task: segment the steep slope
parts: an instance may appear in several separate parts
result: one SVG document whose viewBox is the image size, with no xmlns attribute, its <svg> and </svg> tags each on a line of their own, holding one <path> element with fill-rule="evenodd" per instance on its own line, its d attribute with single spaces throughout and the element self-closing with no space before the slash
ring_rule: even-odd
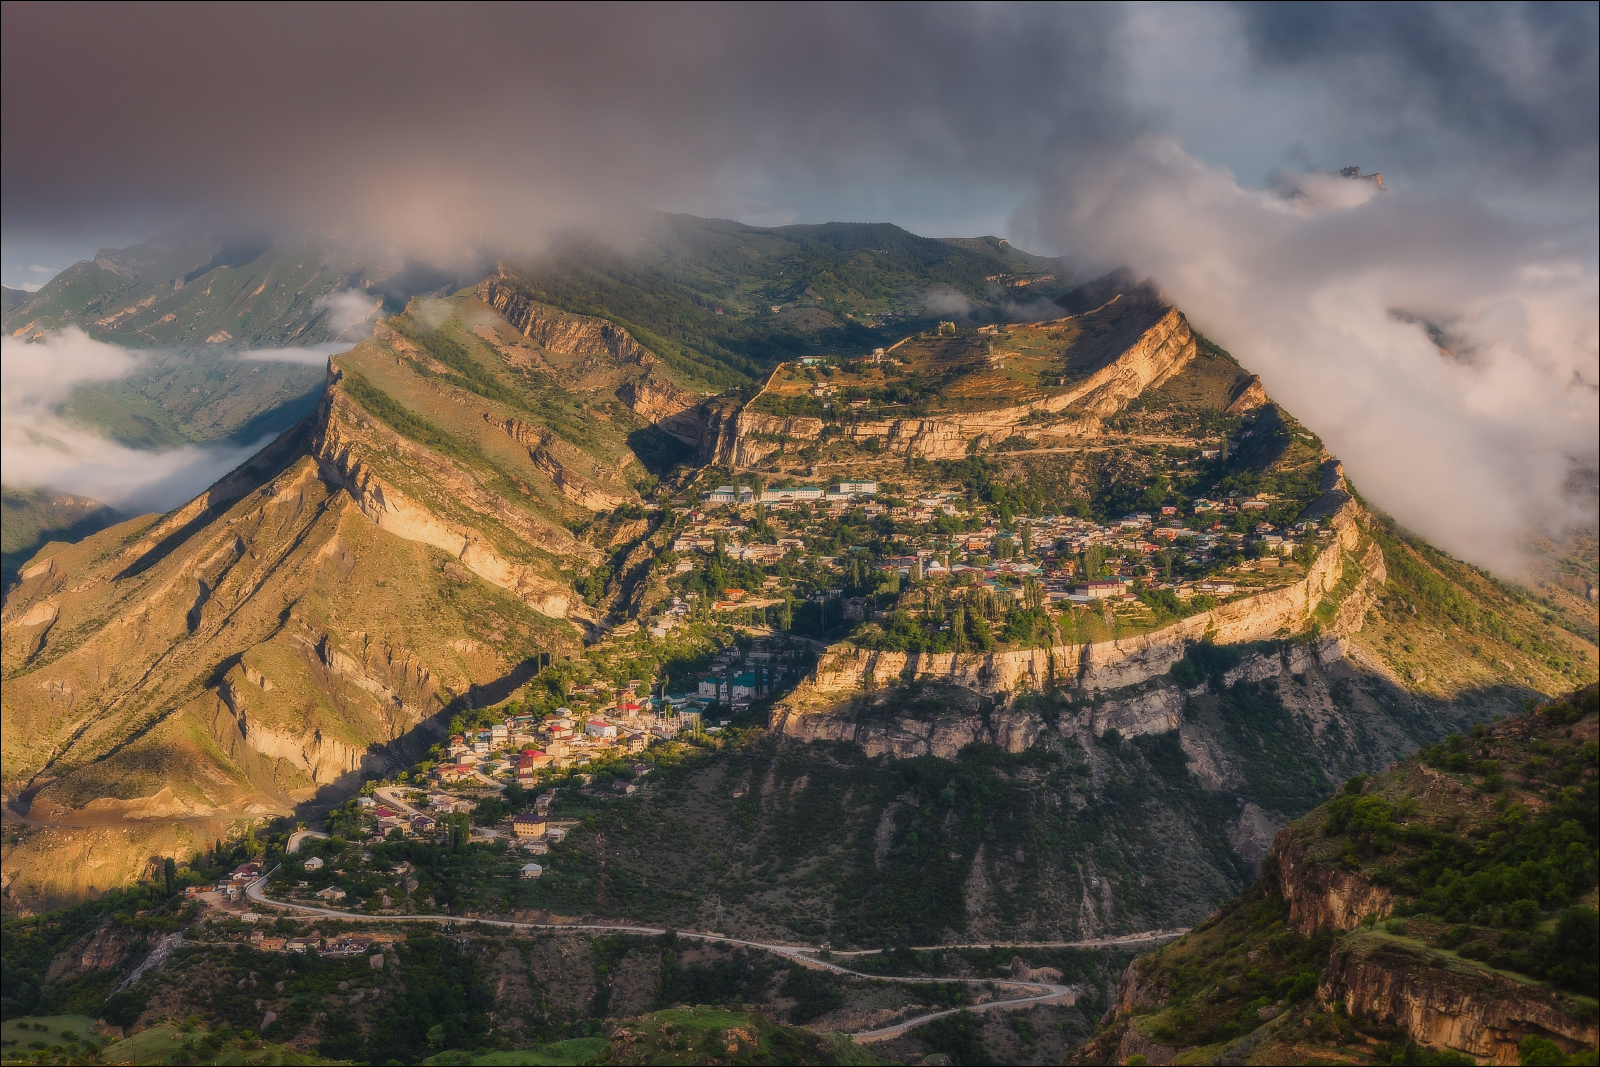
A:
<svg viewBox="0 0 1600 1067">
<path fill-rule="evenodd" d="M 550 656 L 575 651 L 600 619 L 572 590 L 576 574 L 628 545 L 592 545 L 568 531 L 589 526 L 594 510 L 637 498 L 633 482 L 651 477 L 627 444 L 648 428 L 616 396 L 625 384 L 642 381 L 648 369 L 577 342 L 567 353 L 538 349 L 475 298 L 419 303 L 333 363 L 317 414 L 191 503 L 168 515 L 135 519 L 33 560 L 5 602 L 4 778 L 8 812 L 43 827 L 6 851 L 8 890 L 34 903 L 127 879 L 141 867 L 152 840 L 175 846 L 217 835 L 217 821 L 292 810 L 325 790 L 348 791 L 367 773 L 407 765 L 436 738 L 434 718 L 451 708 L 503 698 Z M 62 861 L 94 847 L 101 870 Z M 108 844 L 93 828 L 114 826 L 125 840 Z M 172 819 L 197 826 L 173 842 Z"/>
<path fill-rule="evenodd" d="M 833 351 L 863 353 L 898 340 L 908 331 L 950 315 L 937 307 L 965 305 L 976 322 L 1014 318 L 1019 305 L 1039 293 L 1054 296 L 1070 285 L 1066 269 L 1057 261 L 1031 256 L 995 238 L 937 240 L 918 236 L 892 225 L 838 223 L 759 228 L 725 220 L 669 215 L 636 218 L 625 235 L 609 243 L 571 236 L 538 257 L 510 257 L 501 267 L 530 298 L 573 312 L 604 317 L 625 328 L 664 360 L 685 384 L 718 390 L 746 384 L 768 372 L 776 360 Z"/>
<path fill-rule="evenodd" d="M 1257 884 L 1184 938 L 1132 963 L 1097 1036 L 1080 1052 L 1081 1062 L 1199 1062 L 1286 1063 L 1338 1057 L 1348 1062 L 1385 1062 L 1406 1043 L 1498 1063 L 1561 1061 L 1527 1058 L 1541 1042 L 1558 1056 L 1596 1047 L 1597 863 L 1596 688 L 1592 685 L 1578 693 L 1429 748 L 1384 774 L 1352 778 L 1339 796 L 1280 833 Z"/>
</svg>

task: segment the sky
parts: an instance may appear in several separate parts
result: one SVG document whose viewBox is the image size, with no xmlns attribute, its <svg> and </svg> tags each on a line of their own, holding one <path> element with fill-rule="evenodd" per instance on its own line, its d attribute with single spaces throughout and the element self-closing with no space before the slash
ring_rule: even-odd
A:
<svg viewBox="0 0 1600 1067">
<path fill-rule="evenodd" d="M 613 225 L 630 204 L 752 222 L 890 221 L 933 236 L 997 233 L 1032 251 L 1065 255 L 1087 272 L 1122 265 L 1154 278 L 1196 325 L 1262 375 L 1269 391 L 1320 433 L 1374 500 L 1455 553 L 1505 569 L 1525 528 L 1593 518 L 1593 497 L 1564 490 L 1572 478 L 1593 486 L 1600 403 L 1597 4 L 1294 4 L 1226 5 L 394 5 L 153 6 L 6 5 L 0 148 L 0 258 L 6 285 L 35 284 L 73 260 L 203 212 L 278 216 L 331 233 L 365 236 L 445 263 L 493 243 L 534 248 L 555 228 Z M 1351 164 L 1384 174 L 1385 191 L 1330 176 Z M 1420 321 L 1451 338 L 1442 356 Z"/>
</svg>

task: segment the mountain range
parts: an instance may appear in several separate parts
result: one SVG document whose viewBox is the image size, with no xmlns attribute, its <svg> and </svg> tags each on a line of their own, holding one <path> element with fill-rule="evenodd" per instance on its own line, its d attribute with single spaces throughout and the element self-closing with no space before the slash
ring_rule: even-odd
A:
<svg viewBox="0 0 1600 1067">
<path fill-rule="evenodd" d="M 568 849 L 573 877 L 539 908 L 845 947 L 1071 941 L 1229 922 L 1206 917 L 1254 881 L 1287 869 L 1285 827 L 1349 781 L 1596 678 L 1594 587 L 1521 588 L 1440 552 L 1365 501 L 1317 436 L 1153 286 L 1122 271 L 1077 285 L 1064 266 L 993 238 L 932 240 L 877 224 L 763 228 L 669 215 L 625 239 L 563 237 L 539 255 L 503 255 L 453 275 L 304 235 L 242 241 L 199 226 L 77 265 L 5 313 L 6 330 L 24 340 L 68 327 L 154 354 L 150 380 L 83 387 L 66 409 L 76 419 L 139 447 L 284 431 L 249 461 L 172 513 L 127 518 L 60 494 L 7 492 L 3 670 L 4 904 L 13 915 L 70 905 L 149 878 L 153 857 L 189 862 L 265 828 L 319 823 L 371 782 L 430 775 L 453 734 L 508 715 L 548 716 L 611 693 L 707 684 L 725 726 L 621 808 L 588 807 Z M 1146 1056 L 1235 1039 L 1213 1020 L 1147 1023 L 1126 979 L 1093 1046 Z M 368 312 L 326 364 L 250 381 L 230 359 L 245 348 L 339 344 L 350 296 Z M 748 703 L 717 694 L 717 671 L 754 677 Z"/>
</svg>

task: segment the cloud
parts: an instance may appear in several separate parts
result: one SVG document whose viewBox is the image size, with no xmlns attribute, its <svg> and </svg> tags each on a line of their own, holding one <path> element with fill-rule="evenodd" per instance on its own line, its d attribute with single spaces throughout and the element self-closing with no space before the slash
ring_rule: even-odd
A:
<svg viewBox="0 0 1600 1067">
<path fill-rule="evenodd" d="M 164 512 L 189 499 L 270 442 L 271 435 L 246 445 L 189 446 L 161 452 L 136 450 L 117 444 L 60 417 L 58 408 L 79 384 L 125 378 L 144 365 L 144 358 L 113 345 L 95 341 L 74 327 L 49 334 L 42 341 L 25 343 L 9 337 L 0 338 L 0 478 L 6 485 L 45 487 L 90 497 L 127 513 Z"/>
<path fill-rule="evenodd" d="M 1600 278 L 1589 242 L 1555 228 L 1507 218 L 1478 200 L 1419 192 L 1380 192 L 1368 182 L 1322 173 L 1280 173 L 1274 189 L 1250 189 L 1224 168 L 1200 162 L 1171 136 L 1148 135 L 1068 162 L 1036 207 L 1034 221 L 1093 261 L 1126 263 L 1142 276 L 1152 276 L 1198 327 L 1262 376 L 1270 394 L 1316 429 L 1368 496 L 1447 550 L 1505 571 L 1518 569 L 1520 543 L 1531 525 L 1558 529 L 1595 518 L 1563 488 L 1575 468 L 1594 467 L 1600 438 Z M 1454 338 L 1471 358 L 1442 354 L 1436 339 Z"/>
<path fill-rule="evenodd" d="M 27 270 L 31 273 L 47 274 L 53 276 L 54 274 L 59 273 L 59 269 L 34 264 L 27 267 Z"/>
<path fill-rule="evenodd" d="M 313 305 L 328 310 L 328 325 L 332 328 L 334 336 L 339 339 L 354 338 L 365 333 L 358 329 L 374 321 L 382 309 L 382 300 L 352 289 L 320 296 Z"/>
<path fill-rule="evenodd" d="M 324 345 L 292 348 L 244 350 L 234 354 L 234 358 L 241 360 L 273 362 L 284 362 L 315 366 L 325 365 L 330 357 L 351 348 L 349 344 L 337 343 Z"/>
</svg>

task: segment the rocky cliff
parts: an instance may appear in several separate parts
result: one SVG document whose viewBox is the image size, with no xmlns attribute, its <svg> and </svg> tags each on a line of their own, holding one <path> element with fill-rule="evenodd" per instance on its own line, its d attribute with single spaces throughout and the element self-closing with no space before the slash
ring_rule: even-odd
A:
<svg viewBox="0 0 1600 1067">
<path fill-rule="evenodd" d="M 1593 876 L 1596 836 L 1569 819 L 1594 797 L 1596 782 L 1591 753 L 1597 728 L 1595 687 L 1432 748 L 1378 776 L 1353 779 L 1337 798 L 1279 833 L 1258 884 L 1182 939 L 1130 965 L 1094 1041 L 1079 1053 L 1079 1063 L 1143 1055 L 1149 1063 L 1166 1063 L 1206 1045 L 1214 1062 L 1293 1062 L 1308 1054 L 1334 1057 L 1366 1049 L 1377 1040 L 1459 1053 L 1500 1065 L 1522 1062 L 1519 1045 L 1530 1037 L 1552 1042 L 1566 1053 L 1595 1048 L 1600 1037 L 1593 1011 Z M 1508 928 L 1489 887 L 1515 870 L 1525 878 L 1560 866 L 1584 888 L 1515 886 L 1528 911 L 1520 930 Z M 1544 836 L 1564 825 L 1562 845 Z M 1469 902 L 1457 890 L 1469 886 L 1479 895 Z M 1541 928 L 1535 917 L 1540 910 L 1553 918 Z M 1520 767 L 1501 779 L 1499 768 Z"/>
<path fill-rule="evenodd" d="M 813 673 L 773 713 L 772 728 L 792 736 L 842 738 L 854 730 L 848 720 L 830 721 L 836 710 L 855 696 L 906 683 L 941 683 L 1008 700 L 1028 691 L 1072 690 L 1092 699 L 1096 693 L 1124 693 L 1141 686 L 1149 691 L 1111 700 L 1108 710 L 1095 719 L 1098 734 L 1113 726 L 1125 734 L 1162 732 L 1183 701 L 1173 685 L 1161 681 L 1194 644 L 1204 639 L 1218 645 L 1240 645 L 1298 637 L 1312 628 L 1318 610 L 1344 581 L 1348 587 L 1333 605 L 1335 626 L 1326 639 L 1284 654 L 1293 660 L 1327 665 L 1344 656 L 1348 646 L 1337 638 L 1360 628 L 1374 589 L 1386 580 L 1382 551 L 1362 536 L 1363 512 L 1349 501 L 1333 518 L 1338 537 L 1320 552 L 1302 581 L 1214 608 L 1152 632 L 1109 641 L 1083 644 L 1055 643 L 1045 648 L 985 653 L 929 654 L 871 651 L 846 643 L 825 651 Z M 1274 656 L 1255 656 L 1230 672 L 1226 685 L 1276 676 L 1284 669 Z M 886 742 L 888 750 L 919 745 L 911 740 L 903 744 Z"/>
<path fill-rule="evenodd" d="M 472 393 L 405 372 L 411 356 L 374 341 L 334 361 L 317 415 L 171 515 L 132 519 L 26 566 L 0 617 L 5 656 L 3 785 L 9 819 L 25 820 L 20 841 L 3 860 L 9 894 L 22 908 L 71 899 L 114 871 L 126 876 L 151 849 L 183 850 L 228 834 L 263 814 L 284 814 L 356 787 L 363 777 L 410 765 L 435 738 L 450 707 L 502 697 L 526 680 L 543 654 L 576 649 L 595 618 L 561 570 L 600 558 L 557 521 L 575 490 L 592 507 L 609 453 L 585 454 Z M 97 871 L 81 859 L 92 852 L 110 866 Z M 428 412 L 402 415 L 398 396 Z"/>
<path fill-rule="evenodd" d="M 1154 320 L 1126 349 L 1074 386 L 1038 398 L 981 409 L 910 418 L 864 419 L 838 425 L 842 436 L 858 443 L 874 442 L 886 454 L 925 459 L 960 459 L 974 448 L 989 448 L 1015 438 L 1038 442 L 1096 434 L 1102 420 L 1123 410 L 1131 400 L 1178 375 L 1196 356 L 1196 341 L 1186 318 L 1177 310 L 1161 303 L 1149 317 Z M 780 441 L 811 442 L 820 439 L 825 423 L 818 417 L 771 417 L 747 406 L 738 416 L 731 433 L 721 434 L 710 451 L 711 461 L 743 467 L 757 466 L 778 449 Z"/>
</svg>

